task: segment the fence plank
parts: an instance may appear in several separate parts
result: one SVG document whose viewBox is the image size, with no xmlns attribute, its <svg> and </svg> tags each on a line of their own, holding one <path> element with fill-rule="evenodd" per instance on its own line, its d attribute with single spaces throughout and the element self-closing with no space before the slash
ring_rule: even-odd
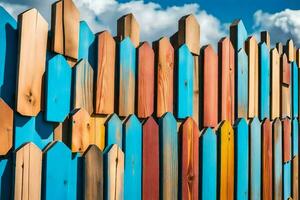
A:
<svg viewBox="0 0 300 200">
<path fill-rule="evenodd" d="M 194 75 L 193 76 L 194 70 L 194 59 L 187 46 L 187 45 L 183 44 L 177 51 L 178 64 L 177 69 L 177 96 L 176 94 L 177 103 L 176 101 L 177 108 L 176 110 L 177 118 L 183 119 L 185 118 L 193 115 L 193 93 L 194 79 L 193 81 Z"/>
<path fill-rule="evenodd" d="M 282 43 L 278 42 L 277 44 L 276 42 L 276 48 L 278 52 L 278 53 L 280 57 L 283 53 L 283 47 Z"/>
<path fill-rule="evenodd" d="M 291 108 L 290 104 L 291 100 L 290 101 L 291 96 L 290 85 L 290 66 L 287 60 L 287 58 L 285 54 L 283 54 L 280 59 L 281 75 L 281 98 L 281 117 L 290 117 L 291 115 Z"/>
<path fill-rule="evenodd" d="M 262 198 L 265 199 L 272 199 L 272 182 L 273 184 L 272 175 L 272 165 L 273 167 L 272 158 L 272 127 L 271 123 L 267 117 L 262 123 L 262 184 Z"/>
<path fill-rule="evenodd" d="M 135 48 L 136 48 L 139 46 L 140 40 L 140 29 L 139 25 L 132 12 L 121 17 L 117 20 L 117 34 L 120 40 L 122 40 L 126 38 L 126 37 L 130 37 L 130 39 Z"/>
<path fill-rule="evenodd" d="M 12 167 L 13 165 L 12 160 L 12 156 L 10 155 L 7 157 L 1 157 L 0 160 L 0 198 L 4 200 L 9 199 L 13 199 L 12 193 L 13 195 L 12 188 L 13 188 L 12 183 L 12 179 L 11 177 L 13 176 Z"/>
<path fill-rule="evenodd" d="M 163 117 L 159 119 L 160 149 L 161 154 L 160 155 L 160 197 L 163 199 L 177 199 L 178 195 L 178 149 L 177 126 L 176 121 L 171 113 L 166 113 Z"/>
<path fill-rule="evenodd" d="M 300 49 L 299 47 L 296 51 L 296 61 L 299 68 L 300 66 Z"/>
<path fill-rule="evenodd" d="M 234 54 L 234 50 L 229 38 L 224 38 L 219 41 L 218 46 L 218 52 L 219 58 L 218 56 L 219 65 L 221 65 L 220 72 L 221 80 L 220 78 L 219 84 L 221 85 L 219 89 L 219 99 L 221 107 L 219 110 L 220 114 L 219 115 L 219 121 L 226 120 L 228 120 L 231 124 L 234 122 L 235 114 L 235 104 L 234 106 L 235 98 L 235 71 Z"/>
<path fill-rule="evenodd" d="M 108 200 L 113 199 L 120 200 L 124 199 L 124 154 L 120 148 L 119 149 L 118 145 L 115 144 L 107 148 L 106 152 L 104 152 L 105 166 L 104 174 L 105 178 L 104 179 L 105 183 L 104 188 L 104 199 Z"/>
<path fill-rule="evenodd" d="M 287 54 L 287 58 L 289 62 L 293 62 L 294 60 L 294 44 L 292 39 L 288 39 L 290 40 L 287 40 L 286 45 L 284 48 L 285 48 L 285 53 Z"/>
<path fill-rule="evenodd" d="M 161 117 L 164 113 L 169 112 L 173 112 L 173 91 L 174 69 L 174 49 L 170 43 L 168 38 L 164 37 L 159 40 L 153 43 L 153 46 L 155 54 L 155 61 L 157 81 L 156 84 L 156 96 L 157 94 L 155 105 L 156 103 L 156 116 Z"/>
<path fill-rule="evenodd" d="M 233 130 L 229 122 L 224 120 L 220 126 L 218 136 L 218 146 L 219 144 L 218 153 L 218 173 L 219 181 L 218 179 L 219 184 L 218 191 L 219 199 L 234 199 L 234 173 L 235 169 L 234 158 L 234 150 L 235 138 Z"/>
<path fill-rule="evenodd" d="M 14 170 L 15 174 L 14 187 L 14 199 L 19 200 L 19 199 L 26 200 L 37 200 L 41 199 L 41 185 L 42 175 L 41 177 L 42 171 L 42 151 L 36 146 L 32 143 L 27 143 L 15 152 L 15 161 Z"/>
<path fill-rule="evenodd" d="M 292 148 L 291 139 L 291 122 L 289 118 L 286 118 L 282 120 L 283 134 L 283 162 L 285 163 L 291 160 L 291 146 Z"/>
<path fill-rule="evenodd" d="M 18 16 L 18 23 L 20 24 L 19 33 L 19 47 L 18 68 L 16 102 L 16 110 L 21 114 L 27 116 L 36 116 L 40 112 L 41 108 L 42 87 L 42 83 L 43 77 L 45 70 L 46 52 L 48 32 L 48 25 L 46 21 L 40 14 L 36 9 L 30 9 Z"/>
<path fill-rule="evenodd" d="M 270 43 L 271 45 L 270 39 L 270 35 L 268 31 L 262 31 L 260 34 L 260 38 L 262 43 L 263 42 L 266 44 L 269 49 L 270 49 Z"/>
<path fill-rule="evenodd" d="M 92 115 L 90 118 L 91 125 L 90 123 L 91 130 L 89 139 L 90 143 L 90 144 L 94 144 L 102 151 L 104 150 L 105 146 L 105 124 L 107 117 L 100 116 L 96 115 Z"/>
<path fill-rule="evenodd" d="M 201 62 L 200 78 L 200 86 L 202 87 L 200 90 L 200 127 L 216 127 L 218 123 L 218 85 L 216 81 L 214 81 L 218 79 L 218 58 L 216 53 L 211 45 L 208 45 L 201 49 L 201 58 L 202 64 Z"/>
<path fill-rule="evenodd" d="M 217 199 L 217 164 L 216 166 L 217 160 L 217 137 L 215 133 L 211 128 L 206 128 L 208 129 L 203 130 L 201 136 L 200 135 L 199 150 L 199 159 L 200 157 L 199 165 L 200 163 L 199 171 L 200 175 L 199 178 L 199 182 L 200 190 L 199 191 L 200 199 Z"/>
<path fill-rule="evenodd" d="M 250 159 L 249 157 L 250 165 L 250 183 L 249 181 L 250 186 L 249 191 L 250 195 L 250 199 L 253 200 L 260 199 L 261 195 L 261 145 L 262 141 L 261 140 L 261 124 L 258 118 L 259 117 L 254 117 L 250 122 L 249 128 L 250 130 L 249 134 L 250 134 L 249 140 L 250 152 Z"/>
<path fill-rule="evenodd" d="M 143 162 L 142 167 L 143 167 L 142 171 L 143 175 L 142 174 L 143 182 L 143 193 L 142 195 L 144 200 L 160 199 L 159 198 L 159 129 L 158 125 L 155 120 L 151 117 L 149 117 L 143 124 L 143 128 L 142 132 L 143 136 Z"/>
<path fill-rule="evenodd" d="M 103 184 L 103 158 L 102 151 L 95 145 L 90 145 L 83 155 L 84 159 L 83 169 L 84 183 L 84 199 L 88 200 L 92 200 L 96 199 L 100 200 L 103 199 L 103 189 L 104 191 Z"/>
<path fill-rule="evenodd" d="M 281 122 L 279 118 L 276 118 L 274 122 L 273 123 L 273 160 L 274 168 L 273 166 L 274 182 L 273 184 L 274 188 L 274 200 L 281 200 L 283 196 L 282 197 L 283 193 L 282 189 L 283 185 L 282 179 L 283 181 L 282 162 L 283 164 L 282 155 L 283 157 L 282 148 L 282 127 Z"/>
<path fill-rule="evenodd" d="M 230 26 L 230 39 L 233 45 L 236 52 L 237 52 L 242 48 L 244 48 L 244 43 L 247 39 L 248 35 L 244 25 L 242 21 L 243 20 L 235 20 Z"/>
<path fill-rule="evenodd" d="M 245 119 L 241 118 L 237 122 L 234 128 L 235 140 L 235 163 L 236 161 L 235 168 L 235 198 L 238 199 L 248 199 L 249 191 L 248 192 L 249 174 L 249 143 L 248 138 L 249 140 L 249 134 L 248 125 Z"/>
<path fill-rule="evenodd" d="M 93 87 L 94 83 L 93 82 L 94 70 L 86 59 L 82 59 L 76 64 L 75 69 L 74 85 L 73 94 L 74 92 L 73 99 L 73 109 L 78 109 L 83 108 L 91 115 L 93 112 Z"/>
<path fill-rule="evenodd" d="M 248 56 L 248 60 L 249 80 L 249 93 L 248 116 L 250 118 L 254 118 L 252 117 L 258 116 L 259 107 L 258 103 L 259 95 L 259 71 L 258 62 L 259 64 L 258 57 L 258 45 L 256 40 L 254 36 L 250 36 L 246 41 L 245 46 L 245 50 Z"/>
<path fill-rule="evenodd" d="M 136 73 L 136 50 L 134 46 L 129 37 L 120 42 L 119 47 L 119 95 L 118 114 L 121 116 L 126 116 L 132 114 L 134 114 L 135 104 L 135 95 Z"/>
<path fill-rule="evenodd" d="M 152 48 L 149 44 L 148 42 L 143 42 L 140 47 L 139 45 L 138 52 L 138 69 L 137 98 L 138 99 L 137 106 L 137 116 L 141 118 L 145 118 L 151 116 L 154 111 L 154 52 Z"/>
<path fill-rule="evenodd" d="M 271 80 L 271 119 L 273 120 L 278 117 L 280 116 L 280 58 L 278 52 L 276 48 L 273 48 L 270 52 L 270 56 Z"/>
<path fill-rule="evenodd" d="M 198 54 L 196 57 L 195 55 L 193 56 L 194 60 L 194 65 L 193 76 L 194 74 L 193 81 L 194 79 L 193 84 L 194 82 L 193 87 L 193 118 L 196 123 L 199 124 L 199 58 Z"/>
<path fill-rule="evenodd" d="M 297 63 L 294 60 L 291 64 L 292 72 L 292 84 L 291 82 L 292 86 L 292 98 L 291 113 L 291 118 L 298 117 L 298 110 L 299 96 L 298 87 L 299 89 L 298 82 L 298 76 L 299 72 Z"/>
<path fill-rule="evenodd" d="M 291 161 L 287 161 L 289 162 L 283 163 L 283 199 L 287 199 L 292 196 L 291 189 Z"/>
<path fill-rule="evenodd" d="M 106 140 L 105 142 L 107 147 L 112 146 L 110 145 L 117 144 L 122 150 L 122 123 L 118 116 L 119 115 L 113 114 L 108 119 L 105 124 L 106 130 L 105 128 L 106 136 Z"/>
<path fill-rule="evenodd" d="M 0 127 L 0 155 L 3 156 L 7 154 L 12 147 L 13 145 L 13 116 L 14 114 L 12 109 L 6 104 L 2 98 L 0 98 L 0 122 L 1 120 Z"/>
<path fill-rule="evenodd" d="M 292 163 L 292 196 L 294 200 L 300 199 L 299 198 L 299 167 L 298 162 L 299 164 L 299 159 L 298 155 L 294 157 L 293 156 Z"/>
<path fill-rule="evenodd" d="M 123 125 L 124 134 L 123 141 L 124 146 L 123 146 L 125 157 L 124 183 L 124 191 L 126 191 L 124 194 L 124 199 L 141 199 L 142 195 L 142 151 L 142 128 L 140 123 L 138 119 L 135 115 L 132 115 L 128 118 L 127 118 Z"/>
<path fill-rule="evenodd" d="M 298 135 L 299 131 L 299 123 L 297 118 L 294 118 L 292 121 L 292 157 L 294 157 L 298 155 L 299 144 L 297 143 L 299 143 L 299 139 Z"/>
<path fill-rule="evenodd" d="M 57 55 L 52 58 L 48 60 L 46 73 L 45 96 L 46 103 L 45 116 L 45 121 L 58 122 L 63 122 L 69 113 L 70 112 L 71 92 L 71 84 L 72 72 L 70 67 L 65 58 L 61 55 Z"/>
</svg>

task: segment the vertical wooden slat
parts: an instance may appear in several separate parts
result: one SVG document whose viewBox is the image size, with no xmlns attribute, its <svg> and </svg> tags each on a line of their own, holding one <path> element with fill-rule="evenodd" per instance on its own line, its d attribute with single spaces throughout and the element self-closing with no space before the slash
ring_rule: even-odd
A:
<svg viewBox="0 0 300 200">
<path fill-rule="evenodd" d="M 271 81 L 271 119 L 273 120 L 278 117 L 280 116 L 280 58 L 278 52 L 276 48 L 273 48 L 270 52 L 270 57 Z"/>
<path fill-rule="evenodd" d="M 291 122 L 289 118 L 286 118 L 282 120 L 283 134 L 283 162 L 285 163 L 291 160 L 292 156 L 291 155 L 291 150 L 292 146 L 291 141 Z"/>
<path fill-rule="evenodd" d="M 263 41 L 270 50 L 270 43 L 271 45 L 270 39 L 270 35 L 268 31 L 262 31 L 260 34 L 260 39 L 262 43 Z"/>
<path fill-rule="evenodd" d="M 299 135 L 298 137 L 299 129 L 299 123 L 297 118 L 294 118 L 292 121 L 292 157 L 294 157 L 298 155 L 299 145 Z"/>
<path fill-rule="evenodd" d="M 107 117 L 106 116 L 92 115 L 90 119 L 91 125 L 90 123 L 91 130 L 89 139 L 90 143 L 89 141 L 90 144 L 94 144 L 102 151 L 103 151 L 106 145 L 105 142 L 106 135 L 105 134 L 105 123 L 107 119 Z"/>
<path fill-rule="evenodd" d="M 280 59 L 281 77 L 281 100 L 280 98 L 281 104 L 281 116 L 282 118 L 291 116 L 291 105 L 290 107 L 291 100 L 290 102 L 291 96 L 291 91 L 290 87 L 291 83 L 291 78 L 290 66 L 287 60 L 287 58 L 286 54 L 283 54 Z"/>
<path fill-rule="evenodd" d="M 300 49 L 299 47 L 296 51 L 296 61 L 299 68 L 300 66 Z"/>
<path fill-rule="evenodd" d="M 139 46 L 140 38 L 140 29 L 139 25 L 134 16 L 131 12 L 130 14 L 127 14 L 119 18 L 117 22 L 117 34 L 120 40 L 122 40 L 126 38 L 126 37 L 130 37 L 131 40 L 135 48 Z"/>
<path fill-rule="evenodd" d="M 278 42 L 277 44 L 276 42 L 276 48 L 278 52 L 278 53 L 280 57 L 282 53 L 283 55 L 283 47 L 282 43 Z"/>
<path fill-rule="evenodd" d="M 19 31 L 19 48 L 17 81 L 16 102 L 16 110 L 21 114 L 27 116 L 35 116 L 39 113 L 41 109 L 42 87 L 43 76 L 45 71 L 46 52 L 48 32 L 48 25 L 46 21 L 40 14 L 36 9 L 31 9 L 23 13 L 18 16 L 18 23 L 20 24 Z"/>
<path fill-rule="evenodd" d="M 54 141 L 58 140 L 64 142 L 68 147 L 70 144 L 70 135 L 71 137 L 70 130 L 70 123 L 69 123 L 70 118 L 68 115 L 65 120 L 63 122 L 59 123 L 55 123 L 54 126 L 53 135 L 53 139 Z"/>
<path fill-rule="evenodd" d="M 298 77 L 299 71 L 297 63 L 294 60 L 291 64 L 292 78 L 291 82 L 292 92 L 291 91 L 292 98 L 291 113 L 291 117 L 293 118 L 298 117 L 299 95 L 298 89 L 299 87 L 298 83 L 299 85 Z"/>
<path fill-rule="evenodd" d="M 285 48 L 285 53 L 287 54 L 287 58 L 289 62 L 295 61 L 294 60 L 294 44 L 292 39 L 288 39 L 290 40 L 287 40 Z"/>
<path fill-rule="evenodd" d="M 236 52 L 237 52 L 242 48 L 244 48 L 244 44 L 247 39 L 248 35 L 244 25 L 242 21 L 243 20 L 235 20 L 230 26 L 230 39 L 233 45 Z M 237 57 L 237 54 L 236 55 Z"/>
<path fill-rule="evenodd" d="M 299 166 L 298 162 L 299 164 L 299 159 L 298 155 L 294 157 L 293 156 L 292 163 L 292 194 L 293 200 L 298 200 L 299 198 Z"/>
<path fill-rule="evenodd" d="M 292 193 L 292 188 L 291 183 L 292 185 L 291 174 L 291 161 L 287 161 L 289 162 L 283 163 L 283 199 L 289 199 L 287 198 L 291 197 Z"/>
<path fill-rule="evenodd" d="M 283 161 L 282 146 L 282 127 L 281 122 L 279 118 L 276 118 L 273 124 L 273 171 L 274 176 L 273 187 L 274 197 L 273 195 L 274 200 L 281 200 L 283 196 L 282 197 L 283 193 L 282 189 L 283 187 L 283 176 L 282 165 Z"/>
<path fill-rule="evenodd" d="M 14 113 L 12 109 L 6 104 L 2 98 L 0 98 L 0 142 L 0 155 L 3 156 L 7 154 L 12 147 L 13 145 L 13 126 L 14 118 L 13 120 Z"/>
<path fill-rule="evenodd" d="M 110 145 L 117 144 L 122 150 L 122 123 L 118 116 L 116 114 L 112 114 L 108 119 L 105 124 L 105 130 L 106 140 L 105 142 L 107 147 L 112 146 Z"/>
<path fill-rule="evenodd" d="M 196 123 L 199 124 L 199 91 L 199 56 L 194 55 L 194 67 L 193 76 L 194 74 L 193 81 L 194 79 L 193 84 L 194 82 L 193 87 L 193 118 Z"/>
</svg>

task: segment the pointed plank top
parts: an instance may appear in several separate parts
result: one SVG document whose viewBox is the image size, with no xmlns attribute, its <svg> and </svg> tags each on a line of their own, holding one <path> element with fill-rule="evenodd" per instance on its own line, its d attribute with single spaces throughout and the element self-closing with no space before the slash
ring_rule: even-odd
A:
<svg viewBox="0 0 300 200">
<path fill-rule="evenodd" d="M 118 37 L 122 40 L 127 37 L 130 37 L 134 45 L 134 47 L 138 47 L 140 42 L 140 29 L 139 25 L 137 21 L 132 13 L 128 14 L 127 14 L 118 19 L 117 24 L 117 33 Z"/>
<path fill-rule="evenodd" d="M 261 39 L 261 43 L 262 42 L 266 43 L 267 47 L 270 48 L 270 35 L 268 31 L 262 31 L 260 35 Z"/>
<path fill-rule="evenodd" d="M 238 19 L 239 20 L 235 20 L 230 26 L 230 39 L 236 51 L 238 51 L 242 48 L 244 48 L 244 43 L 247 39 L 248 35 L 247 31 L 243 23 L 243 21 Z"/>
<path fill-rule="evenodd" d="M 287 40 L 285 48 L 285 51 L 287 55 L 288 61 L 290 62 L 294 61 L 294 50 L 295 46 L 294 48 L 294 43 L 292 39 L 288 39 L 290 40 Z"/>
</svg>

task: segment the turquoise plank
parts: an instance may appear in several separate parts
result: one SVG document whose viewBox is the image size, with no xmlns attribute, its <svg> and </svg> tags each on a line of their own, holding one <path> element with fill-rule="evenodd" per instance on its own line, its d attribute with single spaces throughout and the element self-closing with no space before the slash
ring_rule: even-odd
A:
<svg viewBox="0 0 300 200">
<path fill-rule="evenodd" d="M 124 174 L 124 200 L 132 200 L 136 199 L 137 200 L 142 198 L 142 192 L 141 194 L 142 186 L 142 128 L 141 124 L 138 119 L 135 115 L 131 115 L 130 117 L 126 119 L 123 125 L 123 149 L 125 157 L 124 163 L 125 167 Z"/>
<path fill-rule="evenodd" d="M 236 105 L 235 103 L 236 109 L 236 118 L 243 118 L 241 117 L 247 118 L 248 112 L 248 58 L 243 48 L 238 53 L 238 59 L 236 71 L 237 78 L 236 79 Z"/>
<path fill-rule="evenodd" d="M 70 111 L 71 93 L 71 81 L 72 73 L 71 68 L 64 57 L 61 55 L 57 55 L 48 60 L 47 64 L 45 84 L 45 104 L 46 102 L 45 119 L 46 121 L 57 122 L 63 122 Z"/>
<path fill-rule="evenodd" d="M 160 154 L 160 190 L 162 199 L 177 199 L 178 193 L 178 146 L 177 125 L 176 120 L 172 114 L 168 112 L 162 116 L 159 120 L 159 130 L 160 150 L 159 148 Z"/>
<path fill-rule="evenodd" d="M 49 122 L 44 121 L 43 114 L 41 111 L 36 117 L 26 117 L 21 115 L 16 112 L 14 114 L 14 149 L 16 149 L 25 143 L 30 142 L 34 143 L 36 145 L 41 149 L 42 149 L 48 144 L 53 141 L 53 138 L 54 124 Z"/>
<path fill-rule="evenodd" d="M 248 136 L 249 138 L 248 132 L 249 132 L 248 128 L 248 124 L 244 118 L 240 118 L 237 122 L 234 127 L 235 135 L 235 198 L 241 200 L 246 199 L 244 200 L 248 199 L 248 195 L 249 169 L 249 143 Z"/>
<path fill-rule="evenodd" d="M 82 184 L 83 183 L 82 176 L 82 158 L 80 154 L 81 153 L 74 153 L 72 155 L 70 167 L 69 173 L 70 171 L 70 187 L 69 191 L 76 191 L 74 192 L 70 192 L 69 195 L 69 199 L 72 200 L 83 199 Z"/>
<path fill-rule="evenodd" d="M 282 166 L 283 161 L 282 158 L 283 154 L 282 153 L 282 144 L 283 146 L 282 139 L 282 124 L 279 118 L 276 118 L 274 122 L 273 123 L 273 152 L 274 150 L 273 157 L 273 161 L 274 167 L 273 165 L 274 183 L 274 199 L 277 200 L 281 200 L 282 198 L 282 175 L 283 177 Z"/>
<path fill-rule="evenodd" d="M 265 118 L 269 118 L 270 116 L 270 64 L 269 49 L 265 43 L 260 43 L 259 46 L 259 76 L 260 74 L 259 81 L 259 117 L 261 121 Z"/>
<path fill-rule="evenodd" d="M 73 193 L 77 192 L 73 190 L 72 181 L 75 181 L 70 176 L 74 170 L 72 170 L 72 165 L 75 163 L 72 163 L 72 155 L 70 149 L 62 142 L 57 141 L 52 143 L 45 151 L 43 157 L 43 184 L 42 182 L 43 199 L 47 200 L 58 199 L 71 199 Z"/>
<path fill-rule="evenodd" d="M 292 121 L 292 159 L 293 157 L 298 155 L 298 140 L 299 142 L 298 138 L 299 126 L 297 117 L 296 119 L 295 117 Z"/>
<path fill-rule="evenodd" d="M 200 193 L 200 199 L 217 199 L 217 164 L 216 166 L 217 160 L 217 138 L 215 132 L 210 128 L 203 130 L 203 134 L 201 134 L 200 141 L 200 149 L 199 153 L 200 159 L 199 164 L 200 162 L 199 186 L 200 190 L 199 195 Z"/>
<path fill-rule="evenodd" d="M 0 199 L 3 200 L 8 200 L 13 199 L 12 190 L 12 179 L 13 175 L 12 168 L 12 159 L 11 154 L 9 157 L 5 158 L 0 158 Z"/>
<path fill-rule="evenodd" d="M 122 122 L 118 116 L 119 115 L 114 114 L 110 116 L 110 117 L 105 123 L 106 138 L 106 142 L 105 143 L 107 147 L 112 146 L 110 145 L 117 144 L 122 150 Z"/>
<path fill-rule="evenodd" d="M 244 44 L 247 39 L 248 36 L 247 31 L 244 25 L 242 20 L 237 20 L 231 25 L 230 30 L 230 38 L 233 45 L 237 53 L 241 48 L 244 48 Z"/>
<path fill-rule="evenodd" d="M 297 117 L 298 117 L 298 85 L 298 66 L 296 62 L 295 61 L 291 63 L 292 73 L 292 99 L 291 110 L 292 118 Z"/>
<path fill-rule="evenodd" d="M 249 137 L 250 157 L 249 161 L 250 163 L 249 168 L 250 166 L 250 180 L 249 185 L 250 183 L 249 191 L 250 195 L 250 199 L 255 200 L 259 200 L 261 196 L 261 124 L 258 118 L 254 117 L 250 122 L 249 128 L 249 132 L 250 136 Z"/>
<path fill-rule="evenodd" d="M 12 108 L 14 108 L 15 102 L 16 81 L 16 77 L 18 48 L 18 38 L 17 23 L 13 17 L 2 7 L 0 5 L 0 64 L 0 97 Z"/>
<path fill-rule="evenodd" d="M 290 196 L 291 198 L 291 189 L 292 191 L 291 186 L 291 161 L 288 162 L 283 164 L 283 196 L 285 200 L 289 198 Z"/>
<path fill-rule="evenodd" d="M 193 86 L 194 82 L 193 77 L 194 79 L 194 59 L 186 44 L 183 44 L 177 51 L 178 62 L 177 73 L 177 92 L 176 96 L 177 100 L 176 104 L 177 106 L 177 118 L 183 119 L 185 118 L 193 115 Z"/>
<path fill-rule="evenodd" d="M 94 70 L 96 73 L 97 65 L 97 40 L 94 34 L 91 30 L 88 25 L 85 21 L 81 21 L 80 23 L 79 40 L 78 56 L 78 60 L 83 59 L 87 59 Z"/>
</svg>

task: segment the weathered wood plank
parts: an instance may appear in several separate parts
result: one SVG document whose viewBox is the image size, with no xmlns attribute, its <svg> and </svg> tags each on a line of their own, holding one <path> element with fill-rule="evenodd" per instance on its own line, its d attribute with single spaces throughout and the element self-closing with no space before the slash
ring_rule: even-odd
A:
<svg viewBox="0 0 300 200">
<path fill-rule="evenodd" d="M 116 45 L 114 39 L 108 31 L 103 31 L 97 35 L 98 43 L 98 57 L 97 74 L 95 88 L 96 93 L 95 94 L 95 114 L 110 114 L 114 112 L 114 100 L 115 94 L 114 96 L 115 88 L 115 65 Z"/>
<path fill-rule="evenodd" d="M 142 174 L 143 182 L 143 193 L 142 195 L 144 200 L 160 199 L 159 198 L 159 129 L 158 125 L 155 120 L 151 117 L 150 117 L 145 121 L 144 121 L 142 129 L 143 139 L 143 159 L 142 170 L 143 176 Z"/>
<path fill-rule="evenodd" d="M 148 42 L 143 42 L 139 47 L 137 51 L 138 51 L 138 65 L 137 92 L 137 116 L 141 118 L 146 118 L 152 115 L 154 111 L 154 56 L 154 52 L 152 48 L 149 44 Z"/>
<path fill-rule="evenodd" d="M 42 87 L 43 77 L 45 70 L 46 52 L 48 32 L 48 25 L 46 21 L 40 14 L 36 9 L 30 9 L 23 13 L 18 16 L 19 30 L 19 48 L 17 80 L 16 105 L 16 110 L 21 114 L 27 116 L 35 116 L 39 113 L 41 109 Z"/>
<path fill-rule="evenodd" d="M 156 98 L 155 102 L 156 108 L 156 116 L 161 117 L 164 113 L 169 112 L 173 113 L 173 92 L 174 70 L 174 50 L 168 39 L 169 38 L 164 37 L 153 43 L 154 52 L 155 52 L 156 79 Z"/>
<path fill-rule="evenodd" d="M 242 21 L 243 20 L 235 20 L 230 26 L 230 39 L 233 45 L 236 52 L 237 52 L 242 48 L 244 48 L 244 44 L 247 39 L 248 36 L 247 31 Z"/>
<path fill-rule="evenodd" d="M 291 155 L 291 147 L 292 149 L 291 139 L 292 135 L 291 134 L 291 120 L 288 118 L 286 118 L 282 120 L 283 134 L 283 162 L 285 163 L 291 160 L 292 156 Z"/>
<path fill-rule="evenodd" d="M 289 162 L 283 163 L 283 199 L 289 199 L 287 198 L 291 197 L 292 193 L 291 171 L 291 161 L 287 161 Z"/>
<path fill-rule="evenodd" d="M 273 169 L 274 179 L 273 183 L 273 187 L 274 197 L 273 195 L 274 200 L 281 200 L 283 196 L 283 190 L 282 192 L 283 184 L 283 176 L 282 165 L 283 161 L 282 145 L 282 127 L 281 122 L 279 118 L 276 118 L 274 122 L 273 123 L 273 165 L 274 163 Z"/>
<path fill-rule="evenodd" d="M 287 40 L 286 45 L 284 48 L 285 48 L 285 52 L 287 56 L 288 61 L 290 62 L 294 61 L 294 44 L 292 39 L 288 39 L 290 40 Z"/>
<path fill-rule="evenodd" d="M 298 200 L 299 198 L 299 166 L 298 162 L 299 164 L 299 159 L 298 155 L 294 157 L 293 156 L 292 163 L 292 194 L 293 200 Z"/>
<path fill-rule="evenodd" d="M 177 106 L 176 111 L 177 118 L 182 119 L 189 117 L 193 115 L 193 101 L 194 73 L 194 59 L 187 46 L 187 45 L 183 44 L 177 51 L 178 64 L 177 69 L 177 81 L 176 85 L 177 87 L 176 104 Z"/>
<path fill-rule="evenodd" d="M 278 52 L 276 48 L 273 48 L 270 52 L 270 58 L 271 78 L 271 119 L 273 120 L 278 117 L 280 116 L 280 58 Z"/>
<path fill-rule="evenodd" d="M 233 130 L 229 122 L 227 121 L 223 121 L 220 126 L 219 128 L 218 135 L 218 146 L 219 144 L 218 153 L 218 180 L 219 184 L 218 191 L 218 198 L 221 199 L 234 199 L 234 181 L 235 177 L 234 173 L 235 169 L 234 160 L 234 150 L 235 138 Z"/>
<path fill-rule="evenodd" d="M 106 140 L 105 142 L 107 147 L 112 146 L 110 145 L 117 144 L 122 150 L 122 129 L 122 123 L 118 115 L 114 114 L 108 118 L 108 119 L 105 124 L 105 130 Z"/>
<path fill-rule="evenodd" d="M 272 173 L 273 165 L 272 144 L 272 125 L 269 119 L 267 117 L 262 123 L 262 184 L 262 199 L 272 199 L 273 197 L 272 185 L 273 183 Z"/>
<path fill-rule="evenodd" d="M 89 141 L 90 144 L 94 144 L 102 151 L 103 151 L 106 145 L 105 144 L 105 123 L 107 119 L 107 117 L 106 116 L 102 116 L 96 115 L 93 114 L 90 119 L 91 125 L 90 123 L 91 130 L 89 139 L 90 143 Z"/>
<path fill-rule="evenodd" d="M 282 118 L 291 116 L 291 95 L 290 82 L 291 84 L 290 78 L 291 74 L 290 70 L 290 65 L 287 60 L 286 54 L 283 54 L 280 58 L 281 76 L 281 100 L 280 98 L 281 104 L 281 116 Z"/>
<path fill-rule="evenodd" d="M 277 44 L 276 42 L 276 48 L 278 52 L 278 53 L 280 57 L 283 53 L 283 47 L 282 43 L 278 42 Z"/>
<path fill-rule="evenodd" d="M 70 131 L 70 123 L 69 123 L 70 118 L 68 115 L 64 121 L 64 122 L 59 123 L 55 123 L 54 126 L 53 135 L 53 139 L 54 141 L 58 140 L 63 142 L 68 146 L 70 146 L 70 140 L 71 136 Z"/>
<path fill-rule="evenodd" d="M 299 98 L 299 94 L 298 90 L 299 86 L 298 87 L 299 82 L 298 77 L 299 71 L 297 63 L 294 60 L 291 64 L 292 77 L 291 84 L 292 94 L 291 117 L 292 118 L 298 117 L 298 110 Z"/>
<path fill-rule="evenodd" d="M 299 135 L 298 137 L 299 129 L 299 123 L 297 118 L 294 118 L 292 121 L 292 157 L 294 157 L 298 155 L 299 147 Z"/>
<path fill-rule="evenodd" d="M 14 114 L 13 110 L 6 104 L 2 98 L 0 98 L 0 142 L 0 155 L 3 156 L 7 154 L 12 147 L 13 145 L 13 127 L 14 117 L 13 119 Z"/>
<path fill-rule="evenodd" d="M 194 74 L 193 81 L 194 79 L 193 84 L 194 82 L 193 87 L 193 118 L 196 123 L 199 124 L 199 56 L 195 56 L 194 54 L 194 65 L 193 76 Z"/>
<path fill-rule="evenodd" d="M 136 49 L 139 45 L 140 41 L 140 28 L 138 23 L 135 17 L 132 13 L 129 14 L 127 14 L 119 18 L 117 22 L 117 34 L 120 40 L 122 40 L 126 38 L 126 37 L 130 37 L 131 41 Z"/>
<path fill-rule="evenodd" d="M 270 49 L 270 43 L 271 45 L 270 39 L 270 35 L 268 31 L 262 31 L 260 34 L 260 41 L 265 43 L 268 48 Z"/>
</svg>

